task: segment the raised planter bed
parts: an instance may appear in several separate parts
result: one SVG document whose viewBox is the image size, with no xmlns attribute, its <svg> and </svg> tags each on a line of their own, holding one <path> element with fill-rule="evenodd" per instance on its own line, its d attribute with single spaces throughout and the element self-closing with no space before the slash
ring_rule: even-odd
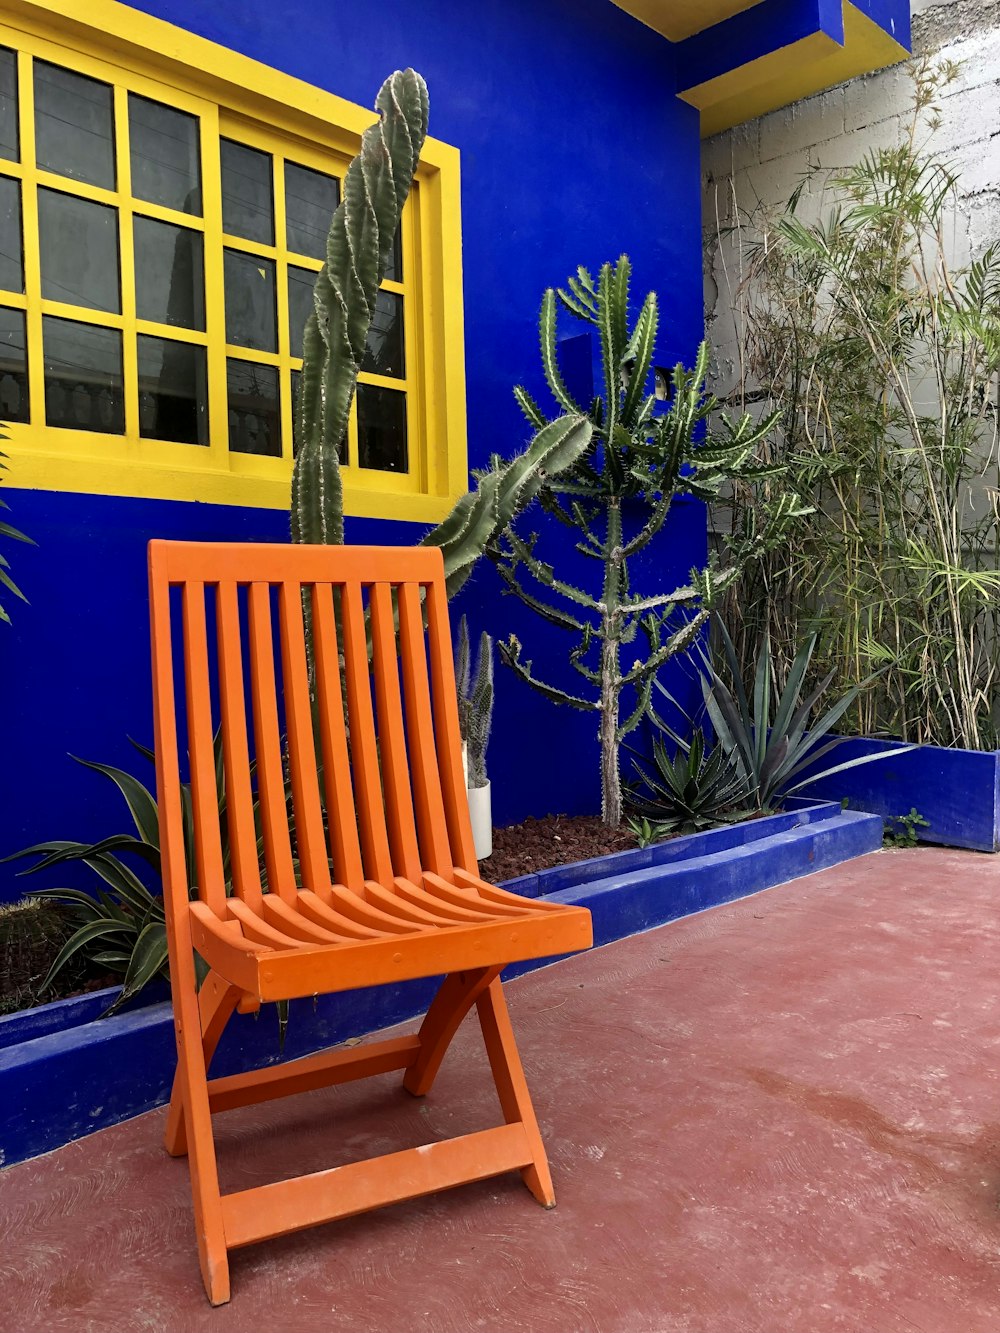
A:
<svg viewBox="0 0 1000 1333">
<path fill-rule="evenodd" d="M 887 758 L 822 779 L 804 790 L 813 798 L 848 802 L 851 809 L 875 813 L 886 819 L 905 815 L 915 808 L 930 826 L 916 830 L 922 842 L 992 852 L 1000 851 L 1000 753 L 926 746 L 904 750 L 899 742 L 851 738 L 836 753 L 836 763 L 871 754 L 888 754 Z"/>
<path fill-rule="evenodd" d="M 883 824 L 876 816 L 841 810 L 839 804 L 802 802 L 786 813 L 676 839 L 653 847 L 554 868 L 509 883 L 518 892 L 586 905 L 593 912 L 596 944 L 603 944 L 720 903 L 728 902 L 879 848 Z M 0 1018 L 0 1163 L 11 1165 L 162 1104 L 168 1095 L 175 1057 L 170 1004 L 159 1002 L 103 1020 L 98 1017 L 115 992 L 105 990 Z M 279 1054 L 276 1008 L 268 1005 L 258 1017 L 238 1017 L 231 1021 L 212 1067 L 220 1075 L 307 1054 L 409 1018 L 425 1010 L 437 983 L 426 980 L 293 1002 L 284 1051 Z M 515 969 L 525 971 L 553 960 L 538 960 Z"/>
</svg>

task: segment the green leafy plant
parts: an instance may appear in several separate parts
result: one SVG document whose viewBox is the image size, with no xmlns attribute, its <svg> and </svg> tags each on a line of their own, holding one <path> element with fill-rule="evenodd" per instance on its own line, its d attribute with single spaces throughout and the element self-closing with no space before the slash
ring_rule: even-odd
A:
<svg viewBox="0 0 1000 1333">
<path fill-rule="evenodd" d="M 670 728 L 650 708 L 650 716 L 661 732 L 653 737 L 651 761 L 633 757 L 635 778 L 625 786 L 625 807 L 641 818 L 655 820 L 657 827 L 665 831 L 691 832 L 739 818 L 753 802 L 750 782 L 721 744 L 710 749 L 703 729 L 697 726 L 687 740 Z"/>
<path fill-rule="evenodd" d="M 27 600 L 21 590 L 11 577 L 9 561 L 0 553 L 0 586 L 23 601 Z M 33 540 L 8 522 L 0 518 L 0 536 L 34 545 Z M 10 616 L 4 605 L 0 601 L 0 621 L 10 623 Z M 0 451 L 0 471 L 7 471 L 6 454 Z M 0 509 L 9 510 L 7 503 L 0 498 Z M 8 438 L 0 432 L 0 439 Z"/>
<path fill-rule="evenodd" d="M 506 587 L 541 617 L 577 639 L 567 658 L 583 681 L 578 694 L 537 677 L 514 635 L 499 645 L 502 659 L 524 682 L 555 703 L 597 714 L 603 819 L 615 827 L 623 816 L 619 747 L 645 714 L 656 673 L 667 661 L 693 644 L 713 605 L 743 562 L 760 547 L 776 540 L 801 507 L 789 491 L 773 498 L 755 532 L 729 544 L 730 567 L 724 570 L 714 563 L 691 572 L 689 583 L 663 594 L 632 590 L 629 564 L 664 530 L 674 498 L 685 493 L 709 500 L 736 477 L 749 484 L 782 470 L 753 463 L 754 446 L 774 426 L 772 417 L 755 425 L 747 413 L 733 423 L 704 389 L 709 357 L 703 344 L 693 369 L 674 368 L 669 404 L 661 411 L 653 386 L 653 360 L 659 317 L 657 294 L 647 294 L 632 325 L 629 316 L 630 261 L 623 255 L 616 264 L 604 264 L 596 281 L 581 267 L 563 289 L 545 291 L 539 316 L 544 377 L 563 419 L 588 419 L 592 434 L 585 450 L 557 476 L 546 479 L 538 494 L 545 511 L 577 533 L 577 550 L 596 567 L 592 588 L 582 588 L 561 577 L 536 552 L 537 534 L 522 539 L 510 525 L 488 548 Z M 557 355 L 557 309 L 596 330 L 601 348 L 603 391 L 584 413 L 562 377 Z M 514 393 L 529 424 L 540 432 L 552 428 L 543 411 L 524 387 Z M 636 642 L 640 628 L 648 646 L 642 657 L 630 646 L 631 664 L 622 666 L 622 650 Z M 640 517 L 634 531 L 625 531 L 625 507 Z"/>
<path fill-rule="evenodd" d="M 846 174 L 813 173 L 778 216 L 740 215 L 720 234 L 719 246 L 736 252 L 726 266 L 744 273 L 735 299 L 740 377 L 733 404 L 779 412 L 758 446 L 759 461 L 782 463 L 790 485 L 814 507 L 815 516 L 729 586 L 725 616 L 746 664 L 767 630 L 776 662 L 787 670 L 804 636 L 819 629 L 823 640 L 812 670 L 832 673 L 838 692 L 867 681 L 843 719 L 850 730 L 922 743 L 992 749 L 998 742 L 995 702 L 1000 668 L 1000 459 L 995 385 L 1000 367 L 1000 245 L 992 244 L 965 267 L 952 262 L 958 180 L 945 161 L 924 148 L 943 88 L 956 76 L 954 65 L 924 62 L 916 67 L 913 116 L 901 142 L 870 151 Z M 737 482 L 732 496 L 736 527 L 753 518 L 762 498 Z"/>
<path fill-rule="evenodd" d="M 134 857 L 158 878 L 160 874 L 159 823 L 155 796 L 139 779 L 119 768 L 81 759 L 76 761 L 113 782 L 126 802 L 135 831 L 113 835 L 92 843 L 73 841 L 51 841 L 33 845 L 5 859 L 33 856 L 40 858 L 22 874 L 34 874 L 72 863 L 86 865 L 96 876 L 95 892 L 69 888 L 44 889 L 36 897 L 57 902 L 64 907 L 74 929 L 56 956 L 39 990 L 43 993 L 66 966 L 79 957 L 122 977 L 122 990 L 107 1012 L 114 1012 L 157 976 L 168 979 L 167 943 L 162 896 L 151 891 L 122 855 Z M 193 813 L 189 783 L 181 786 L 188 882 L 196 895 L 197 873 L 194 855 Z M 221 732 L 214 741 L 224 869 L 228 883 L 229 863 Z M 152 760 L 152 751 L 132 741 L 141 754 Z"/>
<path fill-rule="evenodd" d="M 467 747 L 468 784 L 473 790 L 487 786 L 486 754 L 491 730 L 494 690 L 493 661 L 493 639 L 484 631 L 480 636 L 478 656 L 474 672 L 472 667 L 467 617 L 463 615 L 460 619 L 455 658 L 461 736 Z"/>
<path fill-rule="evenodd" d="M 904 815 L 886 817 L 883 838 L 883 845 L 888 848 L 912 848 L 919 845 L 918 829 L 931 827 L 930 822 L 921 816 L 915 807 L 911 807 L 910 813 Z"/>
<path fill-rule="evenodd" d="M 743 688 L 741 663 L 729 633 L 721 622 L 719 627 L 729 681 L 712 669 L 703 682 L 705 707 L 715 733 L 717 746 L 724 752 L 740 781 L 745 783 L 756 808 L 767 811 L 816 780 L 889 757 L 889 752 L 862 756 L 815 771 L 819 761 L 833 755 L 849 738 L 833 735 L 833 729 L 855 702 L 861 687 L 854 685 L 814 720 L 812 714 L 835 678 L 832 671 L 807 692 L 805 683 L 818 638 L 812 634 L 799 649 L 782 687 L 773 687 L 777 677 L 769 639 L 766 635 L 757 656 L 751 695 Z M 893 757 L 913 747 L 893 748 Z"/>
<path fill-rule="evenodd" d="M 674 826 L 670 821 L 664 822 L 652 821 L 646 817 L 638 817 L 629 815 L 626 820 L 627 825 L 635 835 L 639 848 L 644 849 L 668 837 L 674 830 Z"/>
</svg>

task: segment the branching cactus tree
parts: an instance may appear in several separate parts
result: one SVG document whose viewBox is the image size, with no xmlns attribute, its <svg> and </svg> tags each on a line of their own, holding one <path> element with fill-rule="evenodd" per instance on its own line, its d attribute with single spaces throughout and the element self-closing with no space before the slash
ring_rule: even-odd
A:
<svg viewBox="0 0 1000 1333">
<path fill-rule="evenodd" d="M 427 131 L 429 104 L 426 83 L 411 69 L 392 73 L 375 98 L 380 119 L 364 132 L 360 152 L 346 172 L 342 200 L 333 217 L 327 243 L 326 261 L 314 289 L 314 309 L 304 331 L 302 376 L 294 428 L 296 456 L 292 487 L 291 528 L 293 542 L 341 544 L 344 540 L 343 503 L 340 457 L 377 294 Z M 493 459 L 489 468 L 476 475 L 476 487 L 461 497 L 448 517 L 425 536 L 422 543 L 442 547 L 449 595 L 459 590 L 488 544 L 538 494 L 546 480 L 574 462 L 589 445 L 593 425 L 584 413 L 577 411 L 543 424 L 524 452 L 509 460 Z"/>
<path fill-rule="evenodd" d="M 623 738 L 637 726 L 647 708 L 656 671 L 693 642 L 716 599 L 755 550 L 773 541 L 801 509 L 795 496 L 781 493 L 768 509 L 765 529 L 732 546 L 730 563 L 724 571 L 714 564 L 691 572 L 688 583 L 669 592 L 649 594 L 631 589 L 628 563 L 663 532 L 674 498 L 683 492 L 710 500 L 727 480 L 765 475 L 752 461 L 755 445 L 774 423 L 719 417 L 717 401 L 705 392 L 708 352 L 702 344 L 693 371 L 677 365 L 665 411 L 650 386 L 659 312 L 655 293 L 647 294 L 633 326 L 629 322 L 629 259 L 602 267 L 597 282 L 581 267 L 565 289 L 546 291 L 541 307 L 540 335 L 544 377 L 564 419 L 584 417 L 591 425 L 591 439 L 574 463 L 542 485 L 538 495 L 545 510 L 578 534 L 576 549 L 595 564 L 592 588 L 574 586 L 536 555 L 537 534 L 523 539 L 510 525 L 489 547 L 505 586 L 545 620 L 568 632 L 576 640 L 567 657 L 582 682 L 577 694 L 536 677 L 515 636 L 498 645 L 504 661 L 521 679 L 554 702 L 598 715 L 603 819 L 608 825 L 619 825 L 622 814 L 619 751 Z M 555 347 L 558 307 L 597 330 L 603 369 L 603 391 L 587 409 L 574 400 L 560 371 Z M 519 386 L 514 393 L 529 423 L 540 433 L 550 427 L 544 412 L 526 390 Z"/>
</svg>

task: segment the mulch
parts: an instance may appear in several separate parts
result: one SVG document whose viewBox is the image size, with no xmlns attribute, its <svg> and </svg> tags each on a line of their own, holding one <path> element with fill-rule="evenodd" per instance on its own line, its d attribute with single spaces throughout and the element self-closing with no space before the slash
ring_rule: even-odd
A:
<svg viewBox="0 0 1000 1333">
<path fill-rule="evenodd" d="M 598 816 L 566 816 L 554 815 L 541 818 L 530 817 L 519 824 L 493 830 L 493 854 L 480 862 L 480 872 L 484 879 L 496 883 L 556 866 L 635 848 L 637 844 L 635 835 L 626 825 L 616 829 L 607 827 Z"/>
</svg>

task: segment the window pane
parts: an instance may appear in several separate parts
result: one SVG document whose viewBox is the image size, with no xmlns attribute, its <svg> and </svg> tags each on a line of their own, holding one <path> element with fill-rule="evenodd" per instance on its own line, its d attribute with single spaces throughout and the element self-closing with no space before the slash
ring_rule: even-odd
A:
<svg viewBox="0 0 1000 1333">
<path fill-rule="evenodd" d="M 20 293 L 24 290 L 23 274 L 20 187 L 18 182 L 8 177 L 0 176 L 0 289 Z"/>
<path fill-rule="evenodd" d="M 286 161 L 285 168 L 285 199 L 287 248 L 291 251 L 319 259 L 326 258 L 326 242 L 332 216 L 339 202 L 339 183 L 336 178 Z"/>
<path fill-rule="evenodd" d="M 27 422 L 29 418 L 29 406 L 24 312 L 0 306 L 0 420 L 8 422 Z"/>
<path fill-rule="evenodd" d="M 231 358 L 227 361 L 228 394 L 229 450 L 234 452 L 281 457 L 278 371 L 276 367 L 251 363 Z"/>
<path fill-rule="evenodd" d="M 221 152 L 223 228 L 226 233 L 265 244 L 274 244 L 272 188 L 272 160 L 270 155 L 226 139 L 221 139 Z"/>
<path fill-rule="evenodd" d="M 394 378 L 405 378 L 403 311 L 403 299 L 397 294 L 380 290 L 377 296 L 376 307 L 368 333 L 365 353 L 362 364 L 362 370 Z"/>
<path fill-rule="evenodd" d="M 224 276 L 227 343 L 272 352 L 276 350 L 275 265 L 273 261 L 227 249 L 224 253 Z"/>
<path fill-rule="evenodd" d="M 135 270 L 137 315 L 141 319 L 199 330 L 205 328 L 203 253 L 202 235 L 188 228 L 136 216 L 134 222 Z"/>
<path fill-rule="evenodd" d="M 112 90 L 109 85 L 35 59 L 34 66 L 36 155 L 39 168 L 109 189 L 115 189 L 115 179 Z"/>
<path fill-rule="evenodd" d="M 113 208 L 43 188 L 38 191 L 42 292 L 44 298 L 116 313 L 120 312 L 117 211 Z"/>
<path fill-rule="evenodd" d="M 402 473 L 407 471 L 408 461 L 406 419 L 406 395 L 401 392 L 371 385 L 359 384 L 357 393 L 358 405 L 359 467 Z"/>
<path fill-rule="evenodd" d="M 14 52 L 0 47 L 0 157 L 15 161 L 19 160 L 18 137 L 17 73 L 16 56 Z"/>
<path fill-rule="evenodd" d="M 389 257 L 384 277 L 391 280 L 402 282 L 403 278 L 401 235 L 399 227 L 397 227 Z"/>
<path fill-rule="evenodd" d="M 124 434 L 124 406 L 121 335 L 120 331 L 45 315 L 43 329 L 46 425 L 51 426 L 118 434 Z"/>
<path fill-rule="evenodd" d="M 144 437 L 200 445 L 208 445 L 207 377 L 205 348 L 140 334 L 138 340 L 138 370 L 140 434 Z"/>
<path fill-rule="evenodd" d="M 202 212 L 199 138 L 199 123 L 196 117 L 131 93 L 129 97 L 129 133 L 132 191 L 134 197 L 199 216 Z"/>
<path fill-rule="evenodd" d="M 290 348 L 291 355 L 300 358 L 302 354 L 304 328 L 309 316 L 314 311 L 313 298 L 313 291 L 318 275 L 317 271 L 288 266 L 288 293 Z"/>
</svg>

